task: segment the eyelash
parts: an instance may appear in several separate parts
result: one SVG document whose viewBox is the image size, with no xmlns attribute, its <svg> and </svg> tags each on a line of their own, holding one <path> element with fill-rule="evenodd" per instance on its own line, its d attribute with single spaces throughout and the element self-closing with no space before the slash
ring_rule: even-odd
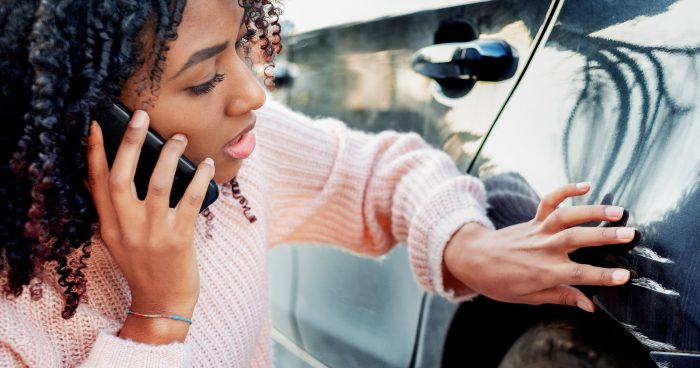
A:
<svg viewBox="0 0 700 368">
<path fill-rule="evenodd" d="M 212 91 L 215 86 L 220 82 L 224 80 L 225 74 L 221 73 L 216 73 L 214 77 L 206 83 L 196 86 L 189 88 L 191 92 L 198 96 L 206 94 Z"/>
<path fill-rule="evenodd" d="M 224 80 L 225 74 L 217 72 L 213 78 L 203 84 L 189 88 L 189 90 L 197 96 L 200 96 L 211 92 L 217 84 Z M 241 47 L 247 43 L 250 37 L 250 31 L 245 36 L 238 41 L 235 46 L 237 51 Z"/>
</svg>

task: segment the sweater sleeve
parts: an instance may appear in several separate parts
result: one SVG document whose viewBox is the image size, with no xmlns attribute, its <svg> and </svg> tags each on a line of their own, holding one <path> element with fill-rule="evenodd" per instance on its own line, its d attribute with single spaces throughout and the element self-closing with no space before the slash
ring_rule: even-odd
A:
<svg viewBox="0 0 700 368">
<path fill-rule="evenodd" d="M 102 330 L 98 336 L 86 360 L 78 366 L 82 368 L 116 367 L 153 368 L 190 367 L 191 365 L 185 343 L 176 343 L 165 345 L 149 345 L 122 339 Z M 0 367 L 31 367 L 58 366 L 60 359 L 56 354 L 41 354 L 52 350 L 43 346 L 42 350 L 33 348 L 31 344 L 19 346 L 19 351 L 14 350 L 11 345 L 0 341 Z M 14 346 L 20 342 L 12 342 Z"/>
<path fill-rule="evenodd" d="M 90 347 L 79 351 L 88 353 L 86 357 L 75 351 L 63 350 L 71 345 L 71 331 L 60 339 L 68 339 L 67 345 L 57 344 L 50 338 L 50 334 L 46 329 L 55 328 L 55 320 L 42 320 L 45 325 L 40 327 L 26 316 L 23 309 L 42 307 L 25 300 L 13 304 L 9 302 L 0 303 L 0 367 L 55 367 L 67 365 L 85 367 L 191 367 L 189 353 L 186 343 L 175 343 L 164 345 L 148 345 L 117 337 L 115 328 L 100 329 L 94 342 L 85 344 Z M 89 330 L 70 329 L 74 333 L 86 334 Z M 49 303 L 44 306 L 48 309 L 57 305 Z M 47 314 L 46 309 L 39 314 Z M 89 339 L 82 339 L 79 341 L 89 341 Z"/>
<path fill-rule="evenodd" d="M 375 256 L 385 254 L 397 243 L 407 243 L 411 267 L 418 284 L 427 291 L 436 292 L 452 301 L 465 300 L 474 296 L 473 291 L 465 287 L 460 290 L 446 289 L 443 280 L 442 265 L 444 248 L 455 232 L 466 223 L 477 222 L 490 229 L 494 227 L 486 215 L 486 199 L 484 185 L 476 178 L 461 174 L 447 154 L 431 147 L 417 134 L 387 131 L 374 135 L 350 129 L 341 122 L 333 119 L 312 119 L 290 110 L 271 100 L 258 112 L 259 140 L 265 162 L 269 201 L 274 209 L 270 211 L 271 245 L 293 242 L 312 242 L 336 244 L 356 253 Z"/>
<path fill-rule="evenodd" d="M 102 330 L 98 335 L 96 340 L 88 357 L 80 366 L 81 368 L 122 367 L 164 368 L 169 367 L 191 367 L 190 356 L 187 348 L 186 343 L 175 343 L 159 345 L 153 345 L 136 342 L 132 340 L 117 337 L 115 333 Z"/>
</svg>

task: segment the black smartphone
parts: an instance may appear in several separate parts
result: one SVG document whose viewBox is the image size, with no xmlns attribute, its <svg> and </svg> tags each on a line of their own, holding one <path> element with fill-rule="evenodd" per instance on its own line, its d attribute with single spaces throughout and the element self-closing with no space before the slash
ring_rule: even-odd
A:
<svg viewBox="0 0 700 368">
<path fill-rule="evenodd" d="M 97 111 L 94 117 L 101 127 L 106 155 L 109 166 L 111 168 L 117 152 L 132 115 L 131 111 L 118 102 L 114 102 L 108 107 Z M 149 127 L 140 155 L 134 179 L 136 189 L 138 197 L 143 200 L 146 196 L 151 175 L 155 167 L 165 141 L 159 134 Z M 196 165 L 184 156 L 180 156 L 170 196 L 170 207 L 174 208 L 183 196 L 196 171 Z M 200 212 L 202 212 L 218 198 L 219 192 L 217 184 L 212 180 L 209 184 Z"/>
</svg>

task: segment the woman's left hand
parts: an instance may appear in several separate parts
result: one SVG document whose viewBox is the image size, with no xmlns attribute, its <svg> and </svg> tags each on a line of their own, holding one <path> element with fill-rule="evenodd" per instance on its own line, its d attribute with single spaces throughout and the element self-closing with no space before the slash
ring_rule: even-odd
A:
<svg viewBox="0 0 700 368">
<path fill-rule="evenodd" d="M 557 208 L 566 198 L 584 194 L 589 190 L 590 185 L 569 184 L 544 197 L 539 206 L 535 218 L 530 221 L 494 231 L 475 223 L 468 223 L 456 233 L 445 248 L 444 265 L 449 273 L 445 275 L 446 283 L 459 281 L 478 293 L 499 301 L 528 304 L 543 304 L 548 303 L 575 306 L 590 312 L 594 312 L 594 305 L 590 299 L 572 285 L 591 285 L 614 286 L 626 283 L 631 276 L 627 269 L 610 269 L 575 263 L 569 259 L 568 254 L 581 247 L 628 243 L 634 238 L 634 228 L 608 227 L 575 227 L 577 225 L 593 221 L 616 221 L 621 219 L 623 208 L 603 205 L 592 205 Z"/>
</svg>

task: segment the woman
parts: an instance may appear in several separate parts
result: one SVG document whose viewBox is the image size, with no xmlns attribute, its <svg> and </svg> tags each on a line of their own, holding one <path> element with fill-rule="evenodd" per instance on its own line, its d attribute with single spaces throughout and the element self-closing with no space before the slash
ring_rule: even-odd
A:
<svg viewBox="0 0 700 368">
<path fill-rule="evenodd" d="M 572 285 L 621 285 L 629 279 L 628 270 L 599 268 L 571 263 L 566 254 L 579 247 L 630 242 L 635 230 L 574 227 L 588 221 L 614 221 L 622 216 L 622 208 L 606 206 L 557 207 L 566 198 L 587 193 L 590 184 L 568 184 L 545 198 L 531 221 L 496 231 L 485 215 L 484 186 L 474 178 L 461 175 L 446 155 L 427 146 L 417 135 L 386 132 L 373 136 L 355 132 L 334 120 L 314 121 L 265 99 L 265 93 L 249 69 L 250 59 L 269 61 L 281 49 L 277 6 L 268 0 L 79 1 L 23 0 L 0 4 L 1 92 L 2 132 L 0 197 L 4 210 L 0 224 L 4 291 L 8 298 L 0 303 L 0 360 L 3 366 L 180 366 L 189 364 L 206 367 L 271 366 L 268 312 L 266 251 L 269 245 L 298 241 L 340 244 L 361 255 L 382 255 L 398 242 L 406 242 L 416 280 L 426 289 L 460 302 L 480 293 L 501 301 L 536 304 L 549 303 L 572 305 L 593 312 L 593 303 Z M 110 170 L 106 161 L 101 130 L 90 116 L 116 99 L 135 112 Z M 140 201 L 135 192 L 132 175 L 149 125 L 168 140 L 150 180 L 147 197 Z M 196 175 L 178 206 L 169 209 L 168 198 L 178 157 L 183 154 L 198 164 Z M 213 178 L 224 193 L 202 217 L 198 212 L 208 182 Z"/>
</svg>

